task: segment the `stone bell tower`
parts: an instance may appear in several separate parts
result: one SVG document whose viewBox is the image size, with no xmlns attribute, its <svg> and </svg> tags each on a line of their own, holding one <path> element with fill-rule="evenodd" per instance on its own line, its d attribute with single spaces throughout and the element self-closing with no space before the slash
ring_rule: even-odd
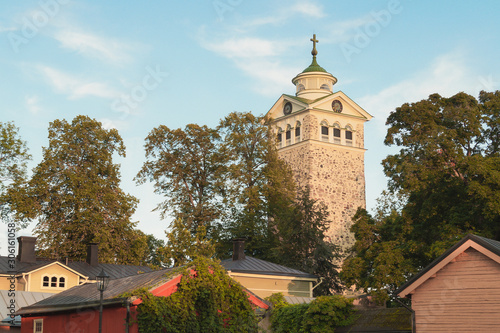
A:
<svg viewBox="0 0 500 333">
<path fill-rule="evenodd" d="M 354 237 L 350 230 L 353 215 L 359 207 L 366 207 L 364 161 L 364 123 L 373 117 L 341 91 L 334 92 L 334 86 L 337 82 L 336 78 L 317 64 L 316 35 L 313 36 L 312 64 L 291 80 L 296 87 L 295 95 L 283 94 L 266 115 L 272 119 L 276 131 L 279 156 L 291 166 L 297 183 L 300 187 L 309 186 L 312 198 L 321 200 L 328 205 L 331 224 L 327 233 L 331 240 L 345 250 L 350 248 L 354 243 Z"/>
</svg>

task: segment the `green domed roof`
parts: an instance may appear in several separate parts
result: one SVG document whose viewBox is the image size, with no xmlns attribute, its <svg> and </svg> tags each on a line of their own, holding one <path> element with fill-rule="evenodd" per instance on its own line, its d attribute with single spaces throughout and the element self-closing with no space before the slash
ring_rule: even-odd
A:
<svg viewBox="0 0 500 333">
<path fill-rule="evenodd" d="M 312 72 L 328 72 L 320 66 L 317 62 L 316 60 L 316 56 L 313 56 L 313 58 L 312 63 L 301 73 Z"/>
</svg>

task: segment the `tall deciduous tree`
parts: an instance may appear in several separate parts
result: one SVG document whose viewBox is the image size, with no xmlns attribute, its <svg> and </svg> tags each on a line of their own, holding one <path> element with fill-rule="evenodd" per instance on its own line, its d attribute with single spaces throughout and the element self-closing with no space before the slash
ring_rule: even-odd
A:
<svg viewBox="0 0 500 333">
<path fill-rule="evenodd" d="M 326 232 L 330 222 L 328 219 L 329 214 L 327 206 L 323 202 L 315 200 L 310 197 L 310 190 L 306 188 L 300 191 L 291 209 L 287 215 L 276 217 L 276 228 L 279 239 L 274 250 L 275 260 L 286 266 L 319 276 L 322 280 L 321 284 L 314 290 L 315 295 L 329 295 L 333 291 L 341 289 L 338 277 L 338 267 L 336 263 L 340 260 L 340 248 L 332 243 L 326 236 Z"/>
<path fill-rule="evenodd" d="M 226 157 L 220 150 L 218 143 L 220 137 L 216 130 L 193 124 L 189 124 L 183 129 L 172 130 L 163 125 L 153 129 L 146 139 L 145 147 L 147 160 L 136 177 L 137 183 L 141 184 L 147 181 L 153 181 L 156 193 L 164 195 L 167 199 L 156 208 L 161 212 L 163 217 L 168 213 L 172 213 L 176 217 L 182 219 L 194 234 L 199 226 L 204 226 L 209 230 L 224 211 L 220 200 L 224 183 L 222 175 L 225 165 Z"/>
<path fill-rule="evenodd" d="M 116 263 L 140 263 L 138 258 L 143 258 L 146 245 L 145 236 L 134 229 L 135 223 L 130 220 L 136 208 L 137 199 L 123 192 L 120 187 L 119 165 L 113 163 L 112 158 L 114 153 L 125 157 L 125 147 L 121 138 L 116 129 L 107 130 L 102 127 L 101 123 L 86 116 L 76 116 L 70 124 L 64 120 L 56 120 L 49 125 L 49 146 L 43 149 L 43 160 L 34 170 L 24 200 L 17 203 L 17 209 L 38 220 L 34 232 L 38 237 L 37 243 L 42 255 L 61 258 L 66 257 L 81 259 L 85 258 L 87 244 L 91 242 L 99 243 L 99 258 L 101 262 Z"/>
<path fill-rule="evenodd" d="M 10 221 L 11 215 L 11 207 L 10 203 L 13 199 L 14 192 L 8 190 L 24 185 L 26 176 L 26 163 L 31 157 L 28 152 L 27 144 L 19 137 L 19 129 L 11 122 L 0 122 L 0 216 L 4 222 Z M 22 226 L 26 226 L 27 222 L 26 219 L 18 219 Z"/>
<path fill-rule="evenodd" d="M 225 244 L 230 244 L 229 238 L 247 238 L 246 249 L 252 255 L 264 258 L 270 258 L 270 249 L 277 240 L 276 235 L 276 230 L 273 220 L 277 216 L 286 214 L 286 210 L 291 210 L 295 196 L 295 188 L 291 171 L 284 162 L 278 158 L 274 136 L 269 125 L 263 117 L 257 117 L 249 112 L 233 112 L 220 121 L 219 130 L 223 139 L 223 151 L 229 156 L 228 165 L 226 169 L 226 184 L 227 192 L 226 201 L 231 208 L 225 225 L 226 237 Z"/>
<path fill-rule="evenodd" d="M 404 271 L 410 274 L 422 268 L 470 231 L 491 238 L 500 239 L 500 153 L 499 149 L 500 107 L 500 92 L 493 93 L 481 92 L 478 100 L 464 93 L 459 93 L 449 98 L 434 94 L 427 99 L 414 103 L 406 103 L 391 113 L 387 120 L 389 127 L 385 141 L 386 145 L 395 145 L 401 148 L 399 153 L 387 157 L 383 162 L 385 172 L 389 179 L 389 191 L 406 199 L 401 211 L 393 210 L 374 219 L 369 216 L 359 217 L 352 229 L 357 233 L 355 249 L 357 257 L 345 262 L 344 271 L 350 274 L 350 281 L 358 285 L 378 289 L 396 285 L 404 276 Z M 365 267 L 370 272 L 381 272 L 370 281 L 362 278 L 360 269 L 355 273 L 355 267 Z M 394 277 L 395 281 L 387 281 L 388 276 Z"/>
<path fill-rule="evenodd" d="M 207 232 L 205 226 L 198 227 L 194 235 L 182 219 L 178 218 L 170 224 L 170 230 L 166 233 L 167 239 L 167 243 L 165 246 L 158 248 L 158 253 L 165 261 L 169 267 L 172 266 L 176 267 L 184 265 L 198 257 L 212 258 L 215 253 L 215 248 L 212 240 L 207 238 Z"/>
</svg>

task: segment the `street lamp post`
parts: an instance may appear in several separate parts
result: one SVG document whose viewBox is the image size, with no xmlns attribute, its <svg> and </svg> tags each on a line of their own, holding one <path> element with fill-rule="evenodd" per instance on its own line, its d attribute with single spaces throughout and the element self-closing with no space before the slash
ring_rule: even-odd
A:
<svg viewBox="0 0 500 333">
<path fill-rule="evenodd" d="M 97 282 L 97 288 L 100 292 L 100 297 L 99 318 L 99 333 L 103 332 L 102 331 L 102 323 L 103 303 L 103 293 L 106 289 L 108 285 L 110 277 L 109 275 L 105 273 L 103 269 L 102 269 L 100 273 L 96 278 Z"/>
</svg>

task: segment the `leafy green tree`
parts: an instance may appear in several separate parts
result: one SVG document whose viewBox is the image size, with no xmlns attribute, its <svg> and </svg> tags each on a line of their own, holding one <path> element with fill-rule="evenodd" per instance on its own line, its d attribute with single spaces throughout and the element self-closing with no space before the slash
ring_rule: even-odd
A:
<svg viewBox="0 0 500 333">
<path fill-rule="evenodd" d="M 489 93 L 482 91 L 478 99 L 461 92 L 447 99 L 437 94 L 430 95 L 428 99 L 413 103 L 406 103 L 391 113 L 387 120 L 389 127 L 385 142 L 388 146 L 395 145 L 401 148 L 399 152 L 386 158 L 383 162 L 384 170 L 389 179 L 389 193 L 402 199 L 404 204 L 400 209 L 382 209 L 383 213 L 373 218 L 365 213 L 358 214 L 352 230 L 356 233 L 355 256 L 344 263 L 343 276 L 351 283 L 384 294 L 425 266 L 469 232 L 500 240 L 500 154 L 499 150 L 500 106 L 500 92 Z"/>
<path fill-rule="evenodd" d="M 348 257 L 344 262 L 340 276 L 343 283 L 348 286 L 354 285 L 358 288 L 371 293 L 375 301 L 382 304 L 389 300 L 394 291 L 412 274 L 416 272 L 413 248 L 407 241 L 410 229 L 401 216 L 394 210 L 390 216 L 385 216 L 381 219 L 373 218 L 365 209 L 359 209 L 353 219 L 354 223 L 351 230 L 355 235 L 356 242 L 353 248 L 355 256 Z"/>
<path fill-rule="evenodd" d="M 275 256 L 275 260 L 283 265 L 316 275 L 321 278 L 321 282 L 314 291 L 316 296 L 323 295 L 330 295 L 333 291 L 341 289 L 338 279 L 338 267 L 335 263 L 339 261 L 340 257 L 339 253 L 340 249 L 331 242 L 325 235 L 329 225 L 328 215 L 329 215 L 327 206 L 322 202 L 315 200 L 310 197 L 310 191 L 307 189 L 301 190 L 290 213 L 276 220 L 276 227 L 278 236 L 280 240 L 274 249 Z"/>
<path fill-rule="evenodd" d="M 167 238 L 167 244 L 157 249 L 159 256 L 166 262 L 168 267 L 174 266 L 175 267 L 182 266 L 199 257 L 213 258 L 215 251 L 215 247 L 212 240 L 207 238 L 207 232 L 205 226 L 198 227 L 194 235 L 181 218 L 177 218 L 170 224 L 170 231 L 166 232 Z"/>
<path fill-rule="evenodd" d="M 167 267 L 170 261 L 163 257 L 160 250 L 166 246 L 164 240 L 157 238 L 152 234 L 144 234 L 147 246 L 147 249 L 144 255 L 142 262 L 147 265 L 151 266 L 153 268 L 159 268 L 159 269 Z"/>
<path fill-rule="evenodd" d="M 7 222 L 11 221 L 12 214 L 11 209 L 11 202 L 15 193 L 10 190 L 23 185 L 26 178 L 26 162 L 32 158 L 29 154 L 26 142 L 21 139 L 19 135 L 19 129 L 11 122 L 0 122 L 0 214 L 3 222 Z M 24 228 L 28 222 L 26 219 L 17 219 Z"/>
<path fill-rule="evenodd" d="M 227 194 L 225 200 L 231 211 L 224 224 L 226 238 L 221 241 L 225 244 L 231 244 L 229 240 L 242 237 L 248 239 L 245 246 L 248 254 L 269 260 L 269 250 L 277 240 L 276 235 L 276 229 L 272 220 L 276 216 L 282 215 L 291 208 L 295 194 L 295 189 L 291 172 L 285 163 L 278 158 L 274 136 L 268 122 L 262 117 L 257 117 L 249 112 L 234 112 L 221 120 L 218 129 L 223 140 L 222 149 L 229 158 L 225 174 Z M 229 252 L 230 248 L 219 247 L 219 253 Z"/>
<path fill-rule="evenodd" d="M 93 242 L 99 243 L 99 258 L 101 262 L 116 263 L 139 263 L 139 258 L 143 258 L 146 246 L 146 240 L 143 234 L 134 229 L 135 223 L 130 220 L 136 208 L 137 199 L 123 192 L 119 187 L 120 183 L 119 165 L 113 163 L 112 158 L 114 153 L 125 157 L 125 146 L 116 129 L 107 130 L 103 129 L 101 123 L 86 116 L 76 116 L 70 124 L 64 120 L 56 120 L 49 125 L 49 146 L 43 149 L 43 160 L 37 165 L 27 187 L 19 195 L 25 199 L 16 201 L 16 210 L 32 218 L 39 218 L 34 230 L 41 255 L 49 257 L 83 259 L 86 255 L 86 244 Z"/>
<path fill-rule="evenodd" d="M 148 181 L 154 182 L 155 192 L 165 196 L 165 200 L 156 208 L 161 212 L 163 217 L 168 213 L 172 213 L 177 218 L 181 218 L 186 223 L 193 234 L 195 234 L 199 226 L 205 226 L 210 233 L 213 224 L 222 216 L 224 209 L 220 199 L 223 192 L 223 179 L 222 174 L 225 166 L 226 156 L 222 153 L 218 144 L 220 137 L 217 131 L 204 126 L 189 124 L 183 129 L 172 130 L 163 125 L 153 129 L 146 139 L 146 161 L 136 178 L 138 185 Z"/>
</svg>

